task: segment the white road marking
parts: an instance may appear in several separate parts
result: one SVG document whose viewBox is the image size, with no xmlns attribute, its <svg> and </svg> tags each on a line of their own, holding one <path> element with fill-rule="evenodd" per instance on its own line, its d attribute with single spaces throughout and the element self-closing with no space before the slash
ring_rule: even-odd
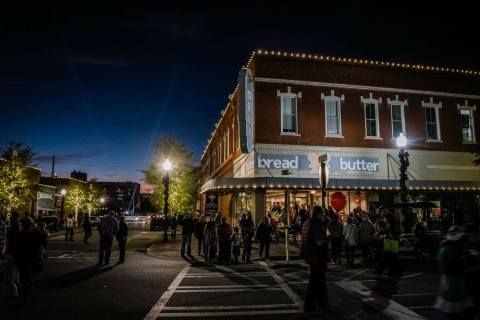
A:
<svg viewBox="0 0 480 320">
<path fill-rule="evenodd" d="M 208 286 L 180 286 L 176 289 L 211 289 L 230 288 L 266 288 L 272 287 L 272 285 L 268 285 L 264 284 L 266 285 L 220 285 L 214 286 L 216 285 Z"/>
<path fill-rule="evenodd" d="M 205 278 L 224 277 L 239 276 L 243 277 L 245 276 L 249 276 L 253 277 L 258 276 L 270 276 L 270 272 L 242 272 L 240 275 L 228 273 L 226 272 L 222 273 L 218 272 L 219 273 L 215 273 L 211 272 L 213 273 L 195 273 L 189 274 L 184 277 L 189 278 Z"/>
<path fill-rule="evenodd" d="M 303 310 L 303 299 L 294 292 L 283 280 L 275 271 L 269 268 L 268 267 L 268 266 L 265 262 L 261 261 L 260 264 L 267 267 L 266 269 L 280 286 L 287 295 L 294 303 L 297 306 L 298 310 Z"/>
<path fill-rule="evenodd" d="M 402 279 L 405 279 L 421 275 L 424 273 L 414 273 L 416 274 L 406 275 L 408 276 L 403 276 Z"/>
<path fill-rule="evenodd" d="M 227 317 L 231 316 L 252 315 L 260 315 L 283 314 L 288 314 L 299 313 L 298 309 L 285 309 L 283 310 L 272 310 L 236 311 L 214 312 L 192 312 L 170 313 L 162 313 L 158 316 L 161 317 L 208 317 Z"/>
<path fill-rule="evenodd" d="M 368 269 L 364 269 L 362 270 L 361 270 L 353 274 L 348 277 L 345 278 L 341 281 L 346 281 L 352 279 L 354 277 L 366 272 L 367 270 L 368 272 Z"/>
<path fill-rule="evenodd" d="M 432 293 L 419 293 L 401 294 L 394 294 L 391 296 L 396 297 L 400 297 L 417 296 L 435 296 L 439 293 L 435 292 L 430 292 Z"/>
<path fill-rule="evenodd" d="M 178 289 L 174 292 L 177 293 L 188 293 L 209 292 L 236 292 L 255 291 L 282 291 L 282 288 L 267 288 L 269 287 L 261 288 L 251 288 L 245 287 L 247 288 L 229 288 L 209 289 Z"/>
<path fill-rule="evenodd" d="M 196 310 L 200 311 L 205 310 L 224 310 L 247 309 L 258 309 L 281 308 L 296 308 L 295 304 L 269 304 L 265 305 L 246 305 L 224 306 L 183 306 L 165 307 L 164 310 L 181 311 L 181 310 L 190 311 Z"/>
<path fill-rule="evenodd" d="M 177 276 L 155 304 L 144 318 L 144 320 L 153 320 L 157 319 L 175 291 L 189 270 L 191 266 L 188 264 L 181 270 Z"/>
<path fill-rule="evenodd" d="M 364 302 L 368 303 L 370 305 L 374 306 L 378 303 L 380 311 L 390 317 L 397 320 L 425 319 L 425 318 L 406 307 L 401 305 L 393 300 L 388 299 L 380 296 L 375 296 L 371 290 L 359 281 L 341 281 L 336 283 L 340 287 L 350 292 L 358 295 L 363 298 Z"/>
</svg>

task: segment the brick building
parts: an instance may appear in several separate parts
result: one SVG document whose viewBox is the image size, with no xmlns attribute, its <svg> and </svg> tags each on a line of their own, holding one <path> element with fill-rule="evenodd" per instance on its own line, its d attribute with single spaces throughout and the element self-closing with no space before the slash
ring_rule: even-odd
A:
<svg viewBox="0 0 480 320">
<path fill-rule="evenodd" d="M 202 155 L 203 181 L 200 204 L 202 211 L 217 209 L 236 222 L 243 211 L 251 211 L 257 221 L 264 215 L 281 207 L 290 211 L 299 206 L 321 204 L 318 156 L 328 154 L 328 193 L 325 205 L 329 205 L 333 194 L 343 193 L 346 203 L 342 211 L 347 212 L 358 206 L 367 211 L 371 204 L 379 202 L 386 204 L 399 201 L 399 165 L 396 139 L 401 132 L 409 140 L 406 149 L 410 155 L 407 184 L 411 201 L 433 201 L 439 208 L 433 211 L 437 216 L 441 208 L 462 210 L 468 218 L 479 214 L 480 168 L 473 165 L 473 152 L 477 147 L 479 116 L 476 105 L 480 105 L 480 75 L 478 71 L 355 59 L 259 50 L 253 53 L 247 64 L 240 72 L 239 82 L 219 120 Z"/>
</svg>

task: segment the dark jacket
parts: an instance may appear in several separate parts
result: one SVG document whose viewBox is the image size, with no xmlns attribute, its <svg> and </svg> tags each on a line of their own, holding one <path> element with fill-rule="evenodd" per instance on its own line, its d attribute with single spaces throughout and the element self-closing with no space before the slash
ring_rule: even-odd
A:
<svg viewBox="0 0 480 320">
<path fill-rule="evenodd" d="M 267 242 L 271 241 L 271 235 L 273 231 L 271 225 L 263 223 L 260 223 L 257 229 L 256 235 L 256 239 L 263 242 Z"/>
<path fill-rule="evenodd" d="M 17 268 L 32 268 L 39 262 L 41 246 L 40 242 L 40 234 L 36 231 L 31 231 L 29 232 L 22 232 L 18 233 L 17 240 L 14 253 L 14 263 Z"/>
<path fill-rule="evenodd" d="M 124 224 L 121 223 L 120 222 L 118 231 L 116 235 L 117 241 L 126 241 L 128 236 L 128 227 L 126 223 Z"/>
<path fill-rule="evenodd" d="M 326 264 L 328 256 L 328 241 L 326 233 L 326 224 L 322 221 L 318 219 L 309 219 L 304 225 L 301 233 L 305 235 L 305 239 L 302 243 L 301 256 L 305 259 L 306 263 L 311 264 Z"/>
<path fill-rule="evenodd" d="M 243 239 L 253 238 L 255 230 L 253 221 L 251 218 L 247 218 L 240 221 L 240 225 Z"/>
<path fill-rule="evenodd" d="M 194 229 L 194 220 L 190 219 L 183 219 L 180 224 L 182 227 L 182 235 L 190 235 L 193 233 Z"/>
<path fill-rule="evenodd" d="M 195 237 L 199 239 L 203 238 L 204 234 L 204 231 L 206 223 L 199 220 L 195 223 L 194 231 Z"/>
<path fill-rule="evenodd" d="M 219 241 L 223 241 L 230 240 L 232 235 L 232 229 L 229 223 L 221 223 L 218 227 L 217 234 L 218 232 L 218 239 Z"/>
<path fill-rule="evenodd" d="M 85 231 L 89 232 L 93 229 L 92 228 L 91 222 L 89 218 L 85 218 L 83 222 L 82 226 L 84 230 Z"/>
</svg>

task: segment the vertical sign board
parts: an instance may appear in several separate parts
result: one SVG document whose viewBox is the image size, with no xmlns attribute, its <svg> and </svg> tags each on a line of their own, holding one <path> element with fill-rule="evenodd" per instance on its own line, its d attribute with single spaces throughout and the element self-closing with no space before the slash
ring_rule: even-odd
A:
<svg viewBox="0 0 480 320">
<path fill-rule="evenodd" d="M 218 211 L 218 195 L 215 193 L 207 193 L 206 196 L 206 207 L 205 205 L 206 210 L 206 214 L 209 215 L 214 216 Z"/>
<path fill-rule="evenodd" d="M 238 97 L 239 101 L 239 106 L 238 110 L 240 143 L 240 149 L 242 153 L 250 153 L 253 149 L 253 119 L 254 99 L 253 76 L 251 70 L 244 68 L 239 72 L 239 93 Z"/>
</svg>

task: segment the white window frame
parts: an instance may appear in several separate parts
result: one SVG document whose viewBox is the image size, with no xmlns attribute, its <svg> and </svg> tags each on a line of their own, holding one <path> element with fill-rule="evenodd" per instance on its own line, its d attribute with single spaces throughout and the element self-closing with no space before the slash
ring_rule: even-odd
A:
<svg viewBox="0 0 480 320">
<path fill-rule="evenodd" d="M 368 98 L 361 97 L 361 102 L 363 103 L 364 111 L 364 121 L 365 135 L 364 139 L 382 139 L 380 135 L 379 108 L 379 103 L 383 103 L 381 98 L 377 99 L 374 99 L 372 93 L 370 93 Z M 374 104 L 375 108 L 376 124 L 376 135 L 374 136 L 368 136 L 367 133 L 367 126 L 366 109 L 366 105 L 369 104 Z"/>
<path fill-rule="evenodd" d="M 471 106 L 468 104 L 468 100 L 464 100 L 464 105 L 457 104 L 457 108 L 459 111 L 461 117 L 461 111 L 469 111 L 470 115 L 471 124 L 472 136 L 472 141 L 464 141 L 463 138 L 463 131 L 462 134 L 462 143 L 467 144 L 475 144 L 477 140 L 476 139 L 475 123 L 474 118 L 474 111 L 476 111 L 476 105 Z"/>
<path fill-rule="evenodd" d="M 322 92 L 321 97 L 321 98 L 324 102 L 324 110 L 325 132 L 325 137 L 332 138 L 344 138 L 342 128 L 342 119 L 341 102 L 345 101 L 345 99 L 344 95 L 336 96 L 334 90 L 331 90 L 329 96 L 324 95 Z M 330 101 L 334 101 L 336 102 L 338 107 L 339 121 L 339 133 L 337 134 L 329 134 L 328 131 L 328 127 L 327 106 L 327 102 L 332 102 Z"/>
<path fill-rule="evenodd" d="M 434 108 L 437 122 L 437 139 L 429 139 L 428 136 L 428 131 L 427 120 L 426 109 L 424 113 L 425 115 L 425 122 L 426 128 L 425 126 L 426 132 L 426 138 L 427 136 L 426 142 L 443 142 L 441 136 L 441 127 L 440 122 L 439 111 L 442 107 L 442 102 L 434 103 L 433 101 L 433 97 L 430 97 L 430 98 L 429 102 L 424 102 L 423 99 L 421 103 L 423 108 Z"/>
<path fill-rule="evenodd" d="M 387 99 L 387 102 L 390 106 L 390 112 L 391 118 L 390 116 L 391 124 L 392 140 L 394 140 L 398 137 L 394 135 L 393 120 L 393 106 L 400 106 L 401 110 L 401 114 L 402 130 L 403 135 L 406 136 L 405 115 L 405 108 L 408 104 L 408 100 L 406 99 L 402 101 L 398 99 L 398 95 L 395 95 L 395 99 L 393 100 Z"/>
<path fill-rule="evenodd" d="M 298 113 L 299 105 L 299 98 L 302 98 L 302 94 L 301 92 L 295 93 L 291 91 L 291 87 L 287 87 L 287 92 L 280 92 L 280 90 L 277 90 L 277 96 L 280 97 L 280 106 L 281 128 L 280 135 L 288 135 L 299 136 L 299 124 L 298 117 L 299 111 Z M 296 108 L 295 112 L 296 128 L 295 132 L 284 132 L 283 113 L 283 98 L 295 98 Z"/>
</svg>

